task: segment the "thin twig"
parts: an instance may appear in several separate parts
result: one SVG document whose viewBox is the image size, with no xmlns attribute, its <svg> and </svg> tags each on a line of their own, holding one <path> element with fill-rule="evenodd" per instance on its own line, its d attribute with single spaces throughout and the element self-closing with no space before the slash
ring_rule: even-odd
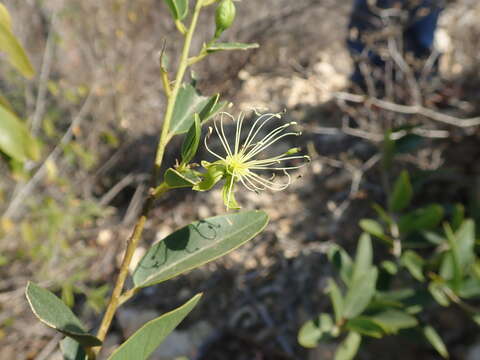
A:
<svg viewBox="0 0 480 360">
<path fill-rule="evenodd" d="M 472 127 L 480 125 L 480 116 L 469 118 L 461 118 L 455 117 L 438 112 L 419 105 L 404 105 L 395 103 L 372 97 L 368 97 L 363 95 L 358 95 L 345 92 L 337 92 L 333 94 L 337 99 L 357 103 L 363 103 L 366 105 L 374 105 L 385 110 L 410 115 L 421 115 L 431 120 L 463 128 Z"/>
<path fill-rule="evenodd" d="M 39 79 L 38 92 L 35 108 L 35 111 L 32 117 L 31 124 L 31 131 L 34 136 L 38 135 L 42 120 L 45 110 L 48 79 L 49 79 L 52 66 L 53 58 L 55 47 L 54 37 L 55 33 L 55 27 L 57 15 L 53 13 L 49 31 L 45 47 L 41 70 Z"/>
</svg>

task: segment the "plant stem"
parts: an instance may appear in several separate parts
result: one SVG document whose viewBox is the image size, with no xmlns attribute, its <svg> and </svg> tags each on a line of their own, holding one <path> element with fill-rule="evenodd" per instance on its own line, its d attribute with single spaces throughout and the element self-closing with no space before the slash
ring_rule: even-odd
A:
<svg viewBox="0 0 480 360">
<path fill-rule="evenodd" d="M 117 309 L 119 301 L 128 272 L 129 266 L 134 253 L 142 234 L 147 217 L 147 215 L 153 203 L 153 197 L 150 195 L 147 200 L 140 216 L 136 224 L 132 234 L 128 240 L 127 247 L 113 291 L 108 305 L 98 332 L 97 337 L 102 341 L 104 340 L 111 324 L 114 315 Z M 99 353 L 100 347 L 96 349 L 96 353 Z"/>
<path fill-rule="evenodd" d="M 152 179 L 153 186 L 144 204 L 141 214 L 127 243 L 127 247 L 111 297 L 100 326 L 97 336 L 102 342 L 105 338 L 117 309 L 120 304 L 120 300 L 125 282 L 128 275 L 128 269 L 135 251 L 141 238 L 148 215 L 153 205 L 155 199 L 163 194 L 170 189 L 165 183 L 155 188 L 158 182 L 160 169 L 162 164 L 166 146 L 171 137 L 169 130 L 175 104 L 185 72 L 189 65 L 188 61 L 191 43 L 198 20 L 199 14 L 205 0 L 198 0 L 196 4 L 194 12 L 190 26 L 186 34 L 182 53 L 173 88 L 168 96 L 168 101 L 165 113 L 160 137 L 157 149 Z M 101 346 L 93 349 L 88 356 L 88 360 L 95 360 L 95 355 L 100 352 Z M 131 296 L 135 293 L 130 291 L 128 294 Z M 122 303 L 128 299 L 124 297 Z"/>
<path fill-rule="evenodd" d="M 163 159 L 165 148 L 168 142 L 171 137 L 169 132 L 171 119 L 173 114 L 176 99 L 182 83 L 183 78 L 187 69 L 191 43 L 198 20 L 199 14 L 204 0 L 198 0 L 196 4 L 194 12 L 190 26 L 186 34 L 183 48 L 173 88 L 169 97 L 166 110 L 161 134 L 157 149 L 155 161 L 155 177 L 157 179 Z"/>
</svg>

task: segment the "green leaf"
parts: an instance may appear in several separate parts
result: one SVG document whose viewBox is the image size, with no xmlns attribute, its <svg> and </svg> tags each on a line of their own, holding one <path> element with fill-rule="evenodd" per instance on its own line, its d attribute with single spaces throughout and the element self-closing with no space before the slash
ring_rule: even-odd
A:
<svg viewBox="0 0 480 360">
<path fill-rule="evenodd" d="M 472 319 L 479 327 L 480 325 L 480 313 L 476 313 L 478 314 L 474 314 L 472 315 Z"/>
<path fill-rule="evenodd" d="M 181 151 L 182 163 L 187 165 L 193 158 L 196 155 L 200 141 L 201 135 L 201 123 L 199 115 L 195 113 L 194 118 L 194 122 L 190 128 L 186 136 L 182 145 Z"/>
<path fill-rule="evenodd" d="M 225 184 L 223 185 L 222 192 L 223 201 L 227 209 L 240 209 L 240 207 L 235 198 L 234 190 L 235 182 L 234 177 L 230 175 L 227 175 L 226 178 Z"/>
<path fill-rule="evenodd" d="M 447 242 L 447 240 L 442 236 L 432 231 L 423 231 L 422 234 L 425 239 L 429 242 L 434 245 L 440 245 Z"/>
<path fill-rule="evenodd" d="M 372 206 L 372 207 L 376 212 L 380 218 L 381 219 L 387 224 L 388 224 L 392 225 L 394 222 L 391 216 L 379 205 L 375 203 Z"/>
<path fill-rule="evenodd" d="M 389 308 L 404 308 L 405 306 L 402 301 L 411 298 L 415 295 L 415 291 L 412 289 L 403 289 L 401 290 L 394 290 L 383 292 L 377 291 L 370 305 L 369 304 L 370 308 L 374 308 L 379 310 L 383 310 Z"/>
<path fill-rule="evenodd" d="M 417 231 L 428 230 L 433 229 L 438 226 L 442 219 L 444 215 L 444 211 L 443 207 L 437 204 L 433 204 L 426 207 L 417 209 L 413 211 L 408 214 L 401 217 L 399 221 L 399 225 L 400 233 L 404 234 L 409 233 L 413 231 Z"/>
<path fill-rule="evenodd" d="M 369 318 L 382 328 L 385 333 L 390 334 L 396 334 L 400 330 L 414 327 L 418 325 L 418 322 L 416 318 L 402 311 L 394 309 L 390 309 L 371 316 Z"/>
<path fill-rule="evenodd" d="M 336 323 L 340 323 L 343 318 L 343 313 L 344 301 L 341 293 L 335 281 L 331 279 L 329 279 L 329 284 L 327 290 L 331 300 L 334 311 Z"/>
<path fill-rule="evenodd" d="M 461 204 L 455 204 L 453 208 L 452 214 L 452 218 L 451 223 L 453 231 L 457 231 L 463 222 L 465 217 L 465 209 L 463 205 Z"/>
<path fill-rule="evenodd" d="M 354 318 L 362 313 L 366 309 L 375 293 L 376 283 L 378 273 L 377 268 L 373 267 L 353 281 L 347 292 L 344 303 L 343 316 L 348 319 Z"/>
<path fill-rule="evenodd" d="M 355 284 L 359 278 L 363 276 L 371 269 L 372 265 L 373 253 L 371 237 L 367 233 L 363 233 L 360 237 L 356 253 L 355 261 L 353 266 L 352 283 Z"/>
<path fill-rule="evenodd" d="M 162 282 L 213 260 L 233 250 L 247 242 L 262 231 L 268 223 L 268 215 L 262 211 L 247 211 L 214 217 L 195 222 L 174 232 L 158 243 L 151 247 L 140 262 L 133 275 L 133 281 L 136 288 L 141 288 Z"/>
<path fill-rule="evenodd" d="M 227 103 L 226 101 L 219 102 L 220 94 L 216 94 L 212 96 L 211 96 L 208 101 L 199 114 L 199 115 L 201 122 L 204 122 L 208 120 L 222 109 Z"/>
<path fill-rule="evenodd" d="M 348 285 L 350 282 L 352 276 L 353 266 L 351 258 L 346 251 L 339 246 L 335 244 L 330 246 L 328 253 L 328 258 L 331 263 L 335 266 L 340 273 L 340 276 L 343 282 Z"/>
<path fill-rule="evenodd" d="M 206 50 L 209 52 L 225 51 L 240 50 L 245 50 L 254 49 L 259 47 L 259 44 L 255 43 L 249 43 L 230 42 L 228 43 L 215 43 L 206 45 Z"/>
<path fill-rule="evenodd" d="M 11 64 L 14 67 L 25 77 L 29 79 L 34 76 L 35 72 L 22 46 L 12 32 L 11 27 L 11 20 L 7 10 L 1 3 L 0 14 L 0 51 L 6 53 Z"/>
<path fill-rule="evenodd" d="M 38 319 L 46 325 L 74 339 L 81 344 L 85 346 L 99 346 L 102 342 L 97 338 L 86 331 L 82 323 L 64 303 L 56 296 L 52 293 L 38 286 L 31 282 L 29 282 L 26 289 L 26 297 L 33 312 Z"/>
<path fill-rule="evenodd" d="M 447 275 L 451 275 L 448 279 L 453 279 L 453 286 L 455 290 L 458 290 L 462 280 L 463 274 L 460 257 L 461 258 L 459 246 L 456 235 L 452 230 L 448 223 L 444 223 L 444 229 L 450 249 L 445 255 L 441 265 L 440 271 L 442 276 Z"/>
<path fill-rule="evenodd" d="M 389 199 L 389 206 L 390 210 L 394 212 L 398 212 L 402 210 L 407 207 L 410 203 L 413 195 L 413 189 L 410 180 L 409 175 L 407 171 L 403 171 L 397 179 L 394 185 L 393 191 Z"/>
<path fill-rule="evenodd" d="M 370 318 L 366 316 L 360 316 L 349 320 L 346 325 L 347 329 L 354 331 L 360 334 L 376 338 L 381 338 L 383 334 L 383 330 L 381 326 L 380 326 Z"/>
<path fill-rule="evenodd" d="M 468 219 L 463 222 L 459 228 L 455 233 L 455 237 L 457 242 L 458 254 L 458 258 L 459 264 L 463 271 L 474 262 L 475 258 L 474 246 L 475 244 L 475 224 L 472 219 Z"/>
<path fill-rule="evenodd" d="M 398 269 L 397 264 L 393 262 L 388 260 L 385 260 L 381 262 L 381 268 L 385 270 L 388 274 L 392 275 L 396 275 L 398 271 Z"/>
<path fill-rule="evenodd" d="M 439 335 L 434 328 L 430 326 L 427 326 L 423 328 L 423 333 L 425 337 L 439 354 L 444 358 L 449 358 L 449 354 L 447 349 L 443 341 Z"/>
<path fill-rule="evenodd" d="M 426 279 L 423 274 L 423 268 L 425 261 L 415 252 L 411 250 L 408 250 L 403 253 L 401 257 L 401 261 L 402 265 L 406 267 L 412 276 L 417 280 L 422 282 Z"/>
<path fill-rule="evenodd" d="M 12 23 L 10 15 L 6 7 L 1 3 L 0 4 L 0 25 L 11 31 L 12 27 Z"/>
<path fill-rule="evenodd" d="M 196 174 L 195 172 L 189 169 L 185 169 L 181 171 L 172 168 L 168 168 L 164 175 L 164 180 L 167 185 L 171 188 L 177 188 L 192 187 L 200 182 L 200 178 Z"/>
<path fill-rule="evenodd" d="M 194 122 L 194 114 L 198 113 L 202 123 L 217 113 L 226 103 L 224 102 L 218 103 L 219 95 L 217 94 L 210 97 L 201 96 L 193 86 L 189 84 L 183 84 L 179 91 L 175 104 L 170 127 L 170 133 L 176 135 L 186 133 L 191 127 Z"/>
<path fill-rule="evenodd" d="M 202 294 L 197 294 L 185 304 L 174 310 L 165 314 L 158 318 L 148 322 L 138 330 L 118 348 L 113 353 L 107 360 L 143 360 L 148 359 L 151 354 L 192 310 L 201 298 Z"/>
<path fill-rule="evenodd" d="M 460 286 L 458 290 L 458 295 L 463 298 L 467 299 L 472 298 L 476 298 L 480 296 L 480 282 L 477 278 L 473 277 L 468 277 L 463 279 Z"/>
<path fill-rule="evenodd" d="M 337 349 L 334 360 L 352 360 L 357 353 L 361 342 L 361 335 L 355 332 L 351 331 Z"/>
<path fill-rule="evenodd" d="M 60 343 L 60 347 L 63 357 L 64 360 L 85 360 L 87 359 L 86 354 L 81 345 L 75 340 L 69 337 L 65 337 Z"/>
<path fill-rule="evenodd" d="M 38 160 L 40 156 L 40 151 L 38 143 L 29 133 L 26 126 L 11 112 L 2 106 L 0 104 L 0 150 L 14 159 L 22 162 L 28 159 Z"/>
<path fill-rule="evenodd" d="M 372 219 L 363 219 L 361 220 L 360 220 L 359 224 L 363 231 L 364 231 L 374 236 L 383 240 L 384 240 L 388 239 L 384 232 L 384 230 L 380 223 Z"/>
<path fill-rule="evenodd" d="M 317 346 L 319 342 L 325 339 L 330 337 L 330 333 L 334 325 L 334 324 L 330 315 L 326 313 L 322 313 L 317 317 L 307 322 L 302 326 L 298 334 L 298 341 L 301 346 L 308 348 L 313 348 Z"/>
<path fill-rule="evenodd" d="M 182 20 L 187 16 L 188 12 L 188 0 L 165 0 L 175 20 Z"/>
<path fill-rule="evenodd" d="M 442 306 L 446 307 L 450 305 L 450 302 L 447 295 L 445 294 L 445 290 L 446 286 L 442 284 L 434 282 L 433 282 L 429 284 L 428 289 L 430 293 L 435 300 L 436 302 Z"/>
<path fill-rule="evenodd" d="M 225 166 L 217 164 L 211 164 L 206 167 L 207 169 L 206 173 L 202 173 L 202 180 L 191 189 L 198 191 L 206 191 L 211 189 L 216 183 L 222 179 L 225 173 Z"/>
</svg>

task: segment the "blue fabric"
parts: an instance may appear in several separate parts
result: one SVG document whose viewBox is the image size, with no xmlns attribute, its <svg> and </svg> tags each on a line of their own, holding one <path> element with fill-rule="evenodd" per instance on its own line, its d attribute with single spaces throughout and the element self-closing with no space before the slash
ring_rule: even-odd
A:
<svg viewBox="0 0 480 360">
<path fill-rule="evenodd" d="M 420 58 L 429 56 L 433 47 L 434 36 L 439 16 L 442 10 L 438 0 L 420 0 L 418 5 L 412 6 L 409 0 L 377 0 L 377 6 L 385 9 L 395 6 L 399 6 L 409 12 L 407 24 L 404 29 L 404 42 L 406 50 L 412 52 L 415 56 Z M 355 39 L 349 38 L 346 43 L 353 57 L 360 54 L 365 50 L 365 44 L 362 40 L 362 34 L 366 32 L 371 32 L 380 31 L 383 26 L 378 16 L 371 12 L 367 4 L 367 0 L 355 0 L 354 5 L 349 24 L 349 30 L 356 29 L 358 35 Z M 374 66 L 383 66 L 384 62 L 379 55 L 369 50 L 368 57 Z M 357 67 L 351 79 L 357 82 L 362 78 Z M 421 14 L 426 11 L 426 15 Z"/>
</svg>

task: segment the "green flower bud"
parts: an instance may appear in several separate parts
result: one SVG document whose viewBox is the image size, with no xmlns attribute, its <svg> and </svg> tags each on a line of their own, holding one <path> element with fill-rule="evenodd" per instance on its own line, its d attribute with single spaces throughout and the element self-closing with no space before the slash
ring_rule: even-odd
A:
<svg viewBox="0 0 480 360">
<path fill-rule="evenodd" d="M 216 28 L 215 37 L 219 37 L 223 31 L 227 29 L 232 25 L 235 18 L 236 13 L 236 9 L 234 4 L 232 0 L 222 0 L 216 9 L 215 19 L 216 23 Z"/>
<path fill-rule="evenodd" d="M 292 155 L 297 153 L 301 151 L 301 148 L 297 147 L 296 148 L 292 148 L 288 150 L 285 154 L 286 155 Z"/>
</svg>

